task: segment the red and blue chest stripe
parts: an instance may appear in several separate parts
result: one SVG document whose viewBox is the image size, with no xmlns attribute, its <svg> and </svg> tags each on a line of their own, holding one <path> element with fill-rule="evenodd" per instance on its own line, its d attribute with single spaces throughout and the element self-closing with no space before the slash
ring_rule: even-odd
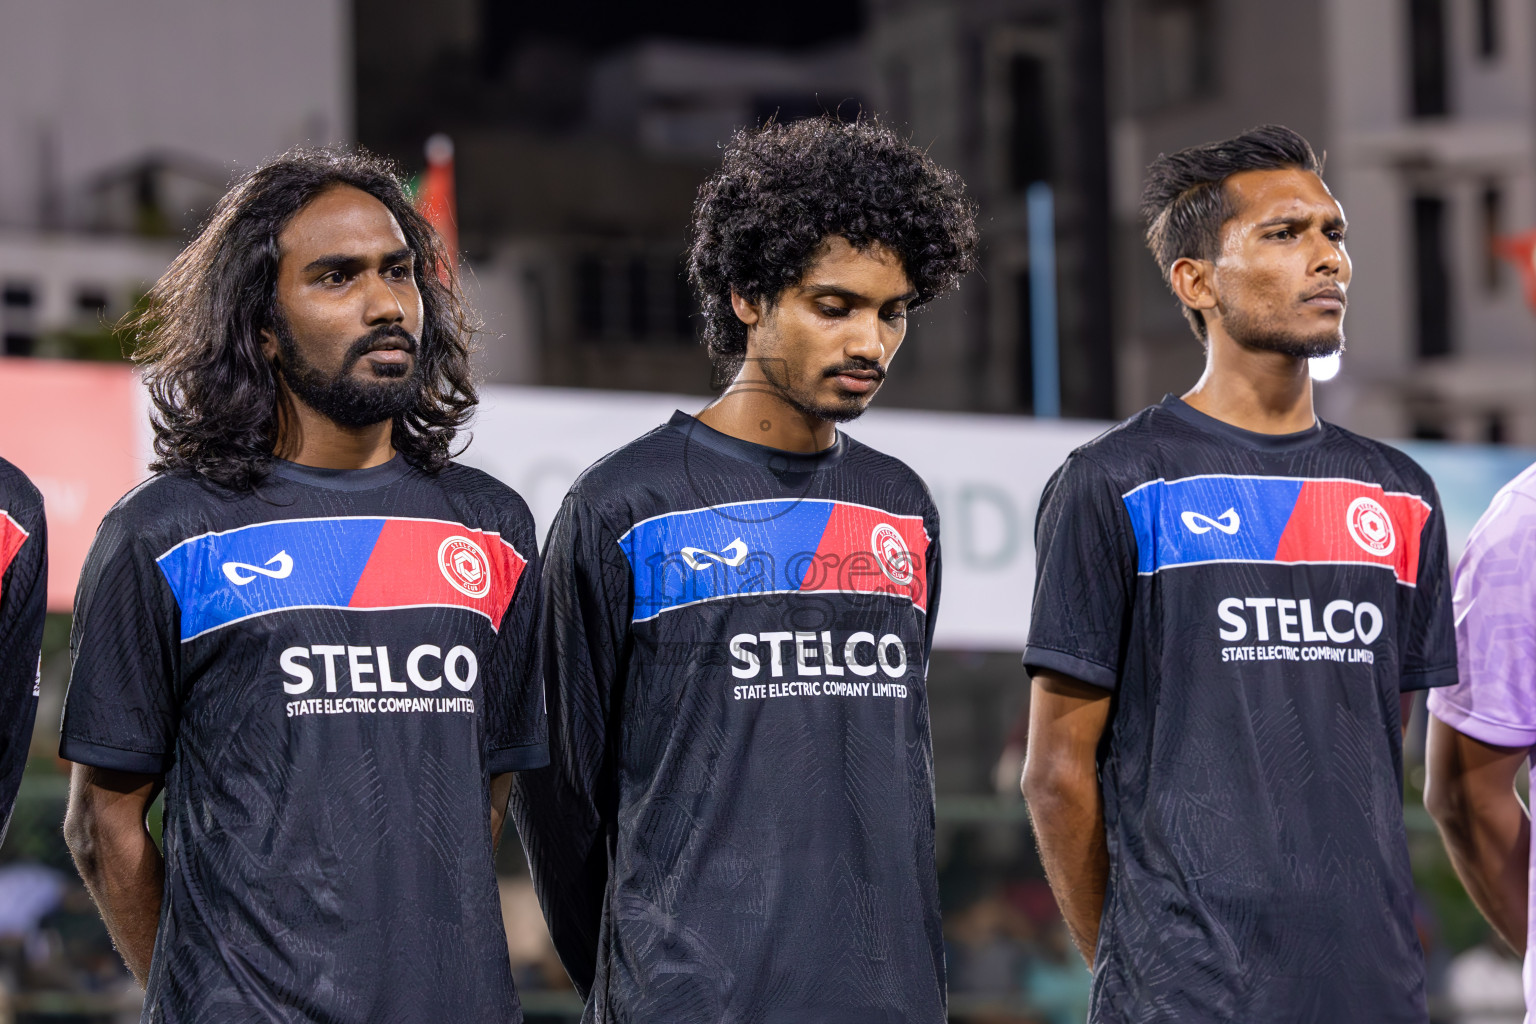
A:
<svg viewBox="0 0 1536 1024">
<path fill-rule="evenodd" d="M 1137 541 L 1138 573 L 1144 575 L 1176 567 L 1216 563 L 1331 564 L 1375 565 L 1393 572 L 1396 582 L 1413 587 L 1418 578 L 1420 537 L 1432 507 L 1417 494 L 1387 491 L 1379 484 L 1357 480 L 1228 475 L 1205 475 L 1173 480 L 1157 479 L 1141 485 L 1122 496 Z"/>
<path fill-rule="evenodd" d="M 3 597 L 3 577 L 29 537 L 29 533 L 12 517 L 5 510 L 0 510 L 0 597 Z"/>
<path fill-rule="evenodd" d="M 269 521 L 189 538 L 158 557 L 157 564 L 172 589 L 181 612 L 181 640 L 186 641 L 240 621 L 277 612 L 316 608 L 366 611 L 439 607 L 463 608 L 486 617 L 498 630 L 527 560 L 498 533 L 443 520 L 394 517 L 341 517 Z"/>
<path fill-rule="evenodd" d="M 904 600 L 926 614 L 928 534 L 920 515 L 900 515 L 874 507 L 841 501 L 788 499 L 739 502 L 663 514 L 637 523 L 618 541 L 630 564 L 634 582 L 633 622 L 650 620 L 668 611 L 705 602 L 773 594 L 830 593 L 881 594 Z"/>
</svg>

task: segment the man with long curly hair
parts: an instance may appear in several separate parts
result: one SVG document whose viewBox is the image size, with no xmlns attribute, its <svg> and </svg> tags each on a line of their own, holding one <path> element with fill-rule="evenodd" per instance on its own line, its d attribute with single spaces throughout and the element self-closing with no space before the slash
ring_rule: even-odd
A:
<svg viewBox="0 0 1536 1024">
<path fill-rule="evenodd" d="M 512 803 L 552 934 L 569 973 L 587 1000 L 586 1021 L 939 1022 L 945 1019 L 945 979 L 934 858 L 933 778 L 925 679 L 939 588 L 938 517 L 925 485 L 907 466 L 837 431 L 869 405 L 904 338 L 910 311 L 948 291 L 975 260 L 974 210 L 958 178 L 876 123 L 815 119 L 739 133 L 695 205 L 689 272 L 703 307 L 706 343 L 725 392 L 696 417 L 683 413 L 588 469 L 568 495 L 546 546 L 543 636 L 551 719 L 552 767 L 518 776 Z"/>
<path fill-rule="evenodd" d="M 135 328 L 154 411 L 156 476 L 121 500 L 99 528 L 78 592 L 61 754 L 74 763 L 65 836 L 127 966 L 146 987 L 146 1021 L 519 1021 L 492 863 L 512 773 L 547 763 L 547 727 L 532 631 L 538 600 L 533 521 L 522 499 L 492 478 L 449 461 L 454 437 L 476 401 L 467 363 L 471 329 L 444 248 L 386 163 L 344 151 L 296 151 L 252 172 L 220 200 L 206 226 L 160 280 Z M 164 792 L 163 857 L 146 826 L 146 810 Z"/>
</svg>

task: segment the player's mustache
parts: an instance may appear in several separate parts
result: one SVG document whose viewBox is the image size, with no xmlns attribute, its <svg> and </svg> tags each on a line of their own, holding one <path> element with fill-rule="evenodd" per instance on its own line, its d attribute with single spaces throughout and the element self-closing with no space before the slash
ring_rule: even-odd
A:
<svg viewBox="0 0 1536 1024">
<path fill-rule="evenodd" d="M 853 358 L 840 365 L 824 370 L 823 377 L 832 377 L 849 372 L 871 373 L 877 382 L 883 381 L 886 376 L 886 370 L 875 361 L 863 358 Z"/>
<path fill-rule="evenodd" d="M 368 352 L 384 349 L 398 349 L 413 354 L 417 352 L 418 344 L 417 339 L 408 331 L 396 323 L 381 326 L 358 338 L 350 345 L 342 366 L 349 367 Z"/>
</svg>

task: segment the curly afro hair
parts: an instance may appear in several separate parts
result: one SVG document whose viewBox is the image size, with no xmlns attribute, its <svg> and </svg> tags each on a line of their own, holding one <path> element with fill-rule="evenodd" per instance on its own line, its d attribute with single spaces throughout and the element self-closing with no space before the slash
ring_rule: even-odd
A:
<svg viewBox="0 0 1536 1024">
<path fill-rule="evenodd" d="M 688 271 L 702 308 L 705 344 L 721 384 L 733 377 L 745 359 L 748 332 L 731 307 L 732 291 L 752 302 L 772 302 L 786 289 L 802 279 L 830 236 L 841 236 L 860 251 L 877 242 L 896 253 L 918 296 L 909 306 L 917 307 L 949 291 L 976 263 L 976 208 L 958 175 L 934 163 L 925 153 L 871 119 L 843 122 L 828 116 L 737 131 L 726 150 L 722 168 L 701 187 L 694 207 Z"/>
</svg>

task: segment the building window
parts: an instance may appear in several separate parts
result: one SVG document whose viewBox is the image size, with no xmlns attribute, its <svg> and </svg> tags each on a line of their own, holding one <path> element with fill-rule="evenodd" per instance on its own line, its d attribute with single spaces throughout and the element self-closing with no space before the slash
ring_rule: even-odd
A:
<svg viewBox="0 0 1536 1024">
<path fill-rule="evenodd" d="M 26 356 L 32 354 L 36 344 L 34 314 L 36 296 L 32 286 L 23 282 L 7 281 L 0 291 L 0 353 L 11 356 Z"/>
<path fill-rule="evenodd" d="M 1444 0 L 1407 0 L 1409 12 L 1409 29 L 1411 112 L 1414 117 L 1444 116 L 1449 112 L 1448 91 L 1448 58 L 1446 46 L 1446 24 Z"/>
<path fill-rule="evenodd" d="M 1145 0 L 1136 20 L 1137 66 L 1135 104 L 1142 109 L 1150 109 L 1209 96 L 1216 91 L 1216 60 L 1217 38 L 1214 5 L 1210 0 Z"/>
<path fill-rule="evenodd" d="M 1481 249 L 1482 279 L 1485 290 L 1490 293 L 1496 293 L 1502 290 L 1505 273 L 1504 262 L 1499 256 L 1498 241 L 1503 232 L 1503 196 L 1501 188 L 1495 183 L 1488 183 L 1483 188 L 1480 199 L 1481 225 Z"/>
<path fill-rule="evenodd" d="M 1444 424 L 1439 418 L 1431 416 L 1419 416 L 1413 420 L 1411 431 L 1412 439 L 1419 440 L 1443 441 L 1448 439 L 1448 434 Z"/>
<path fill-rule="evenodd" d="M 1044 60 L 1035 55 L 1020 53 L 1011 57 L 1009 65 L 1010 126 L 1009 131 L 1010 181 L 1013 191 L 1022 192 L 1033 182 L 1051 180 L 1053 167 L 1050 114 L 1048 69 Z"/>
<path fill-rule="evenodd" d="M 600 337 L 604 329 L 603 262 L 596 255 L 585 255 L 578 258 L 574 270 L 575 317 L 579 332 L 586 337 Z"/>
<path fill-rule="evenodd" d="M 572 268 L 575 327 L 580 338 L 618 342 L 692 342 L 694 306 L 682 261 L 670 252 L 664 255 L 651 250 L 618 250 L 580 255 Z"/>
<path fill-rule="evenodd" d="M 75 307 L 82 319 L 93 322 L 102 320 L 107 312 L 109 305 L 106 289 L 98 286 L 88 285 L 77 288 L 75 296 Z"/>
<path fill-rule="evenodd" d="M 1497 58 L 1499 50 L 1499 0 L 1475 0 L 1477 27 L 1478 56 L 1485 60 L 1492 60 Z"/>
<path fill-rule="evenodd" d="M 694 336 L 695 297 L 688 280 L 687 265 L 685 258 L 679 257 L 673 261 L 673 279 L 674 283 L 672 309 L 673 331 L 678 337 L 693 340 Z"/>
<path fill-rule="evenodd" d="M 1447 255 L 1449 237 L 1447 204 L 1441 197 L 1420 195 L 1412 200 L 1413 253 L 1417 310 L 1417 329 L 1416 344 L 1418 357 L 1426 359 L 1447 356 L 1453 352 L 1452 321 L 1452 286 Z"/>
<path fill-rule="evenodd" d="M 1027 415 L 1034 415 L 1034 370 L 1033 365 L 1031 280 L 1029 272 L 1025 270 L 1015 275 L 1014 285 L 1016 326 L 1018 340 L 1015 373 L 1015 400 L 1019 411 Z"/>
</svg>

